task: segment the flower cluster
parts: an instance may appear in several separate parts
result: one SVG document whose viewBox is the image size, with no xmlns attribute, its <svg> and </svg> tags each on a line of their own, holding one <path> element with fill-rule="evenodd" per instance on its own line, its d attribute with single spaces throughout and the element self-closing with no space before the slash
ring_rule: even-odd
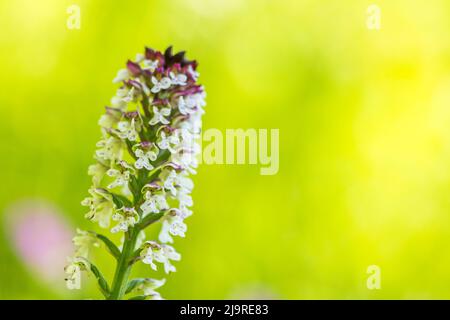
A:
<svg viewBox="0 0 450 320">
<path fill-rule="evenodd" d="M 105 236 L 89 232 L 79 231 L 73 242 L 78 246 L 77 255 L 87 259 L 88 247 L 93 245 L 98 246 L 101 240 L 117 259 L 118 263 L 115 277 L 111 290 L 106 283 L 102 291 L 107 291 L 107 297 L 114 299 L 123 297 L 126 279 L 121 279 L 122 269 L 128 267 L 124 260 L 140 261 L 150 265 L 152 269 L 157 270 L 156 262 L 163 264 L 166 273 L 173 272 L 176 268 L 169 262 L 180 260 L 180 256 L 169 243 L 173 243 L 173 236 L 184 237 L 187 227 L 184 220 L 192 214 L 190 207 L 194 204 L 191 195 L 193 183 L 189 176 L 196 173 L 197 163 L 196 157 L 200 148 L 197 142 L 200 136 L 202 115 L 205 104 L 205 93 L 203 87 L 197 83 L 198 75 L 196 61 L 185 60 L 185 51 L 173 54 L 171 46 L 163 53 L 146 47 L 144 54 L 138 54 L 134 61 L 128 61 L 125 69 L 120 70 L 113 82 L 121 84 L 106 111 L 99 121 L 102 131 L 102 138 L 97 144 L 95 155 L 96 163 L 89 167 L 88 173 L 92 178 L 92 186 L 89 190 L 90 196 L 81 202 L 90 209 L 85 218 L 97 222 L 101 228 L 110 228 L 110 233 L 124 233 L 124 241 L 120 250 Z M 138 286 L 145 296 L 161 298 L 154 290 L 164 284 L 163 280 L 146 279 Z M 142 241 L 142 233 L 145 228 L 160 220 L 162 225 L 158 240 Z M 136 245 L 138 237 L 142 245 Z M 81 268 L 69 268 L 72 272 Z"/>
</svg>

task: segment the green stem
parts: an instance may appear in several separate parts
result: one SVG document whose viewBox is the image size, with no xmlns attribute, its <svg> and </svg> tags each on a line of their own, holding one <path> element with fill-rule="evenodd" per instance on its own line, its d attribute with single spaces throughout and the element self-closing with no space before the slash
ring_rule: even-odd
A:
<svg viewBox="0 0 450 320">
<path fill-rule="evenodd" d="M 125 238 L 122 252 L 118 260 L 113 282 L 112 286 L 111 293 L 108 299 L 111 300 L 120 300 L 125 293 L 129 275 L 131 270 L 130 258 L 134 251 L 136 243 L 137 237 L 139 231 L 133 228 Z"/>
</svg>

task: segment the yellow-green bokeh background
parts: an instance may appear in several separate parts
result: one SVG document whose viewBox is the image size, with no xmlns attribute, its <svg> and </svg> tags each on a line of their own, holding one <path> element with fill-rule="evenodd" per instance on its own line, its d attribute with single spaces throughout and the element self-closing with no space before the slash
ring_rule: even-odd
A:
<svg viewBox="0 0 450 320">
<path fill-rule="evenodd" d="M 89 227 L 79 202 L 86 196 L 90 178 L 85 174 L 100 135 L 97 120 L 117 87 L 110 82 L 120 67 L 146 45 L 161 49 L 170 44 L 199 60 L 200 78 L 208 93 L 204 128 L 280 128 L 280 170 L 276 176 L 260 176 L 258 166 L 202 166 L 195 180 L 195 215 L 190 219 L 187 239 L 177 239 L 175 246 L 184 256 L 161 292 L 166 299 L 242 297 L 235 292 L 251 292 L 244 297 L 265 296 L 290 299 L 317 298 L 450 298 L 450 2 L 445 0 L 410 1 L 406 0 L 376 0 L 382 11 L 380 32 L 366 29 L 366 9 L 371 2 L 363 0 L 183 0 L 119 1 L 1 0 L 0 5 L 0 169 L 0 214 L 13 202 L 29 198 L 45 199 L 59 208 L 73 226 Z M 51 288 L 21 262 L 2 227 L 0 233 L 0 298 L 98 298 L 92 279 L 81 294 Z M 371 291 L 366 288 L 366 267 L 374 263 L 382 268 L 382 290 Z M 73 3 L 81 7 L 81 30 L 66 29 L 66 8 Z M 97 261 L 108 277 L 112 271 L 112 260 L 100 254 Z M 152 276 L 149 267 L 137 271 Z"/>
</svg>

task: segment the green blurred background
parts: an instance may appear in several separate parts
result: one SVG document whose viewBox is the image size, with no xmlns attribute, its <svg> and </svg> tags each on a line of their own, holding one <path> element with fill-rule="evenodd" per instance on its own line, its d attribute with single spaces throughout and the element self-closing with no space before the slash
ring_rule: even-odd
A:
<svg viewBox="0 0 450 320">
<path fill-rule="evenodd" d="M 117 88 L 111 82 L 119 68 L 146 45 L 160 49 L 172 44 L 200 62 L 200 79 L 208 92 L 204 128 L 280 128 L 280 169 L 277 175 L 261 176 L 257 165 L 203 165 L 195 179 L 194 216 L 189 218 L 187 239 L 176 239 L 175 246 L 183 258 L 160 292 L 167 299 L 275 298 L 280 299 L 327 298 L 337 299 L 362 298 L 450 298 L 450 2 L 445 0 L 412 1 L 404 0 L 376 1 L 381 10 L 381 31 L 366 28 L 368 0 L 184 0 L 120 1 L 2 0 L 0 4 L 0 180 L 0 298 L 22 299 L 100 298 L 92 280 L 84 280 L 82 292 L 65 291 L 62 271 L 50 281 L 42 276 L 32 264 L 27 263 L 14 241 L 15 204 L 27 201 L 45 203 L 56 211 L 69 231 L 94 226 L 82 218 L 86 210 L 80 204 L 91 182 L 86 172 L 100 134 L 97 120 Z M 367 268 L 372 263 L 381 267 L 381 290 L 366 289 Z M 81 7 L 81 30 L 67 29 L 67 7 L 73 3 Z M 98 252 L 95 260 L 110 280 L 114 265 L 108 256 Z M 136 270 L 137 274 L 160 277 L 144 265 Z"/>
</svg>

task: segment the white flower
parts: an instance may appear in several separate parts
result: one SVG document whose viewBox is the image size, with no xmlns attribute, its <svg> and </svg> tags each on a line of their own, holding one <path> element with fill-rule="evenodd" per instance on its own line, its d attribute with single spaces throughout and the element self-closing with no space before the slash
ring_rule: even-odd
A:
<svg viewBox="0 0 450 320">
<path fill-rule="evenodd" d="M 111 100 L 111 107 L 119 109 L 123 111 L 127 108 L 128 103 L 123 99 L 128 95 L 128 89 L 126 88 L 119 88 L 116 93 L 116 94 Z"/>
<path fill-rule="evenodd" d="M 189 207 L 193 205 L 193 201 L 191 195 L 185 190 L 179 190 L 179 191 L 177 194 L 177 198 L 181 207 Z"/>
<path fill-rule="evenodd" d="M 191 113 L 195 111 L 191 109 L 190 109 L 188 105 L 186 103 L 183 96 L 181 96 L 178 100 L 178 108 L 181 114 L 186 115 Z"/>
<path fill-rule="evenodd" d="M 125 121 L 120 121 L 118 124 L 118 129 L 119 131 L 118 136 L 123 139 L 127 139 L 131 141 L 136 141 L 138 137 L 138 126 L 134 118 L 132 118 L 131 121 L 123 120 Z"/>
<path fill-rule="evenodd" d="M 142 69 L 145 70 L 150 70 L 152 73 L 158 66 L 159 61 L 157 60 L 154 61 L 146 59 L 142 62 Z"/>
<path fill-rule="evenodd" d="M 170 222 L 169 228 L 169 231 L 172 235 L 177 236 L 184 238 L 187 230 L 187 227 L 183 220 L 179 219 L 174 219 L 171 224 Z"/>
<path fill-rule="evenodd" d="M 92 188 L 88 190 L 92 197 L 85 198 L 81 203 L 83 206 L 87 206 L 91 209 L 85 216 L 87 219 L 95 221 L 99 223 L 100 227 L 104 228 L 108 227 L 110 223 L 110 219 L 113 212 L 114 206 L 112 199 L 112 197 L 106 190 L 98 188 Z"/>
<path fill-rule="evenodd" d="M 194 80 L 194 81 L 198 81 L 197 80 L 200 74 L 192 68 L 192 65 L 189 65 L 188 68 L 188 70 L 187 70 L 191 75 Z"/>
<path fill-rule="evenodd" d="M 153 106 L 153 111 L 154 115 L 152 119 L 149 122 L 150 125 L 154 125 L 158 123 L 160 123 L 166 125 L 170 123 L 165 117 L 169 116 L 171 112 L 171 109 L 169 108 L 164 108 L 164 107 L 160 110 L 155 106 Z"/>
<path fill-rule="evenodd" d="M 185 232 L 187 231 L 187 227 L 185 223 L 184 224 L 184 219 L 192 215 L 192 211 L 185 207 L 180 207 L 180 209 L 175 208 L 171 209 L 164 218 L 162 228 L 160 232 L 159 237 L 160 242 L 165 243 L 173 243 L 173 239 L 170 235 L 185 237 Z"/>
<path fill-rule="evenodd" d="M 64 269 L 66 276 L 65 280 L 67 288 L 70 290 L 76 289 L 80 289 L 81 275 L 81 271 L 91 270 L 90 264 L 87 260 L 82 257 L 74 257 L 76 258 L 69 259 L 69 263 Z"/>
<path fill-rule="evenodd" d="M 127 232 L 129 228 L 135 225 L 139 220 L 139 216 L 135 209 L 131 208 L 124 207 L 120 209 L 112 216 L 113 220 L 118 222 L 118 224 L 114 227 L 111 230 L 112 233 L 116 233 L 120 231 Z"/>
<path fill-rule="evenodd" d="M 92 180 L 94 187 L 95 187 L 99 186 L 101 181 L 105 174 L 107 170 L 107 167 L 106 167 L 100 163 L 95 163 L 97 164 L 90 165 L 88 168 L 88 175 L 92 176 Z"/>
<path fill-rule="evenodd" d="M 171 161 L 172 162 L 181 167 L 184 169 L 186 169 L 189 173 L 196 174 L 196 170 L 194 169 L 198 167 L 198 162 L 196 157 L 194 153 L 189 151 L 186 151 L 180 148 L 179 150 L 173 153 L 172 152 Z"/>
<path fill-rule="evenodd" d="M 150 156 L 142 150 L 141 149 L 137 149 L 134 153 L 138 158 L 135 163 L 135 167 L 138 169 L 141 169 L 145 167 L 148 171 L 152 170 L 154 168 L 150 163 Z"/>
<path fill-rule="evenodd" d="M 179 97 L 178 102 L 178 108 L 180 112 L 181 113 L 185 115 L 187 114 L 191 114 L 197 112 L 202 113 L 202 108 L 205 104 L 204 97 L 202 94 L 193 94 L 195 95 L 181 96 Z"/>
<path fill-rule="evenodd" d="M 169 150 L 171 153 L 175 153 L 178 146 L 180 142 L 178 135 L 175 133 L 174 134 L 166 135 L 165 131 L 161 131 L 160 136 L 157 143 L 160 148 Z"/>
<path fill-rule="evenodd" d="M 145 55 L 141 53 L 137 53 L 135 59 L 136 63 L 140 63 L 141 62 L 145 59 Z"/>
<path fill-rule="evenodd" d="M 171 194 L 175 196 L 177 192 L 176 185 L 177 187 L 178 180 L 178 176 L 175 170 L 168 170 L 168 175 L 165 171 L 162 175 L 162 180 L 164 181 L 163 185 L 165 189 L 171 192 Z M 164 176 L 165 173 L 165 178 Z"/>
<path fill-rule="evenodd" d="M 177 85 L 183 86 L 186 85 L 187 77 L 186 75 L 181 73 L 177 74 L 175 74 L 172 72 L 169 73 L 171 81 L 172 84 Z"/>
<path fill-rule="evenodd" d="M 100 247 L 100 242 L 96 236 L 93 233 L 77 229 L 77 234 L 72 240 L 76 248 L 76 250 L 75 255 L 78 256 L 86 258 L 88 257 L 88 254 L 91 247 Z"/>
<path fill-rule="evenodd" d="M 122 172 L 116 169 L 110 169 L 107 171 L 107 175 L 111 177 L 115 177 L 116 178 L 113 182 L 108 185 L 108 189 L 112 189 L 118 186 L 125 186 L 127 185 L 130 178 L 130 173 L 131 172 L 127 171 Z"/>
<path fill-rule="evenodd" d="M 166 77 L 163 77 L 159 82 L 157 78 L 153 76 L 151 80 L 153 84 L 153 86 L 151 90 L 152 93 L 157 93 L 162 90 L 164 89 L 168 89 L 171 85 L 171 81 L 170 78 Z"/>
<path fill-rule="evenodd" d="M 121 159 L 123 154 L 123 145 L 122 141 L 112 136 L 108 137 L 108 138 L 100 140 L 96 145 L 96 146 L 100 148 L 96 152 L 97 157 L 104 160 L 109 160 L 113 161 Z"/>
<path fill-rule="evenodd" d="M 107 128 L 111 128 L 118 122 L 118 118 L 113 114 L 111 112 L 107 112 L 101 116 L 98 122 L 98 124 L 102 127 Z"/>
<path fill-rule="evenodd" d="M 173 239 L 170 235 L 176 236 L 185 237 L 185 233 L 187 230 L 187 226 L 183 221 L 182 219 L 176 216 L 174 217 L 169 217 L 163 221 L 161 230 L 158 239 L 163 243 L 173 243 Z"/>
<path fill-rule="evenodd" d="M 146 200 L 140 207 L 144 215 L 146 215 L 150 213 L 157 213 L 164 210 L 169 209 L 169 206 L 165 197 L 163 194 L 153 194 L 149 191 L 147 191 L 144 196 Z"/>
<path fill-rule="evenodd" d="M 161 295 L 158 292 L 154 291 L 164 285 L 166 280 L 164 279 L 159 280 L 153 279 L 146 279 L 136 287 L 133 291 L 136 291 L 141 292 L 147 297 L 151 297 L 152 300 L 160 300 L 162 299 Z"/>
<path fill-rule="evenodd" d="M 120 69 L 117 74 L 115 78 L 113 79 L 113 83 L 118 83 L 128 79 L 130 77 L 130 73 L 129 73 L 128 69 Z"/>
<path fill-rule="evenodd" d="M 148 241 L 143 244 L 143 249 L 140 254 L 142 259 L 142 262 L 150 265 L 152 269 L 156 271 L 157 268 L 154 262 L 155 261 L 163 264 L 165 272 L 167 273 L 176 271 L 176 269 L 172 264 L 171 266 L 170 260 L 178 261 L 181 259 L 181 255 L 175 251 L 175 250 L 172 246 L 164 244 L 159 244 L 153 241 Z"/>
<path fill-rule="evenodd" d="M 175 272 L 176 268 L 172 265 L 171 266 L 170 260 L 178 261 L 181 259 L 181 255 L 177 252 L 175 250 L 172 246 L 165 244 L 160 245 L 162 246 L 163 254 L 166 259 L 163 263 L 164 263 L 164 267 L 165 273 Z"/>
<path fill-rule="evenodd" d="M 159 151 L 159 150 L 156 145 L 151 143 L 146 142 L 142 142 L 144 143 L 137 144 L 133 146 L 134 153 L 138 159 L 136 160 L 135 165 L 136 168 L 139 169 L 145 168 L 150 171 L 154 168 L 150 163 L 151 161 L 155 161 L 157 158 Z"/>
</svg>

